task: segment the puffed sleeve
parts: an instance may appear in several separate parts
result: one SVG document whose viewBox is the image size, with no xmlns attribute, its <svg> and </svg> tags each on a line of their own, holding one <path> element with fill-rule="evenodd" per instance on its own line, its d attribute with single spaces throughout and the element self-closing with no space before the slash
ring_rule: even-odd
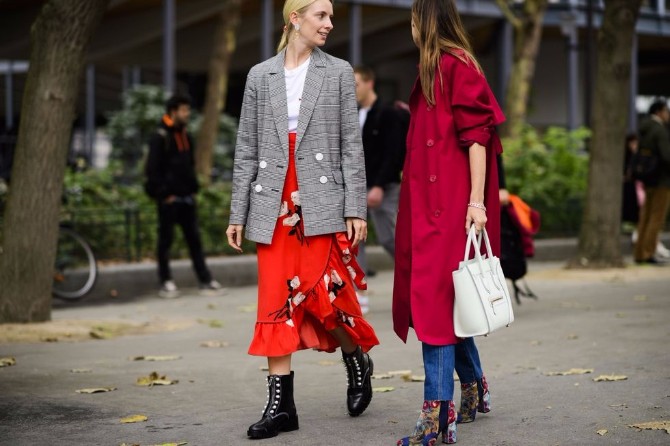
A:
<svg viewBox="0 0 670 446">
<path fill-rule="evenodd" d="M 483 74 L 477 70 L 473 64 L 467 63 L 453 55 L 445 55 L 443 70 L 448 73 L 450 87 L 448 92 L 455 126 L 457 131 L 460 146 L 466 148 L 477 142 L 483 146 L 488 146 L 495 131 L 495 127 L 506 120 Z"/>
</svg>

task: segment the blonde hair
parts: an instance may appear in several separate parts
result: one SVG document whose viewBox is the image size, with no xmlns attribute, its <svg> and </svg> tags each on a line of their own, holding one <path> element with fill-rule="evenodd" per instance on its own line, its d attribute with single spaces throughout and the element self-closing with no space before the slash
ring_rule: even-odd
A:
<svg viewBox="0 0 670 446">
<path fill-rule="evenodd" d="M 282 51 L 288 45 L 291 33 L 293 31 L 293 27 L 290 21 L 290 16 L 293 11 L 300 15 L 304 14 L 307 10 L 316 0 L 286 0 L 283 7 L 284 29 L 277 50 L 278 53 Z M 328 0 L 332 3 L 334 0 Z"/>
<path fill-rule="evenodd" d="M 426 100 L 430 105 L 435 105 L 435 93 L 434 89 L 436 72 L 439 74 L 440 88 L 443 92 L 443 82 L 440 61 L 443 52 L 448 52 L 468 64 L 473 64 L 478 71 L 482 72 L 481 68 L 474 56 L 468 38 L 453 0 L 414 0 L 412 7 L 412 18 L 419 34 L 418 43 L 420 54 L 419 74 L 423 93 Z"/>
</svg>

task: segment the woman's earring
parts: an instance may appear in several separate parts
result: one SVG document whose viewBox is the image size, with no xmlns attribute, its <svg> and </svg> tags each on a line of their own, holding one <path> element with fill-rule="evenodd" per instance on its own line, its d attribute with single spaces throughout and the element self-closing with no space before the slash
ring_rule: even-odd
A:
<svg viewBox="0 0 670 446">
<path fill-rule="evenodd" d="M 296 32 L 298 32 L 300 30 L 300 26 L 299 24 L 295 24 L 294 27 Z"/>
</svg>

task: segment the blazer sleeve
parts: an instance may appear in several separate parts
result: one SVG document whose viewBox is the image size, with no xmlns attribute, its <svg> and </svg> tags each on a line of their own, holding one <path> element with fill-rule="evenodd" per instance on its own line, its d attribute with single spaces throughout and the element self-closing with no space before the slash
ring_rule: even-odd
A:
<svg viewBox="0 0 670 446">
<path fill-rule="evenodd" d="M 470 64 L 468 64 L 454 56 L 449 55 L 449 76 L 451 81 L 450 92 L 450 99 L 453 116 L 460 146 L 466 148 L 477 142 L 484 147 L 488 146 L 497 125 L 501 124 L 505 119 L 503 114 L 483 74 Z"/>
<path fill-rule="evenodd" d="M 231 205 L 229 224 L 240 225 L 246 225 L 249 208 L 250 194 L 250 184 L 257 175 L 258 163 L 258 148 L 257 93 L 258 89 L 257 80 L 251 71 L 246 82 L 240 119 L 238 129 L 233 168 L 233 179 Z"/>
<path fill-rule="evenodd" d="M 353 70 L 347 63 L 340 76 L 340 120 L 341 124 L 340 131 L 342 170 L 344 181 L 345 204 L 344 209 L 344 218 L 353 217 L 367 220 L 367 208 L 366 179 L 364 155 L 357 110 L 357 106 L 355 94 L 355 80 Z"/>
</svg>

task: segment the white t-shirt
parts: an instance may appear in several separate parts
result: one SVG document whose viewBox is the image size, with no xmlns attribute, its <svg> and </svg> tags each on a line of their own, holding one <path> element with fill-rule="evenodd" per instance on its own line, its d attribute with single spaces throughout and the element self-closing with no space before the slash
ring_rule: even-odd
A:
<svg viewBox="0 0 670 446">
<path fill-rule="evenodd" d="M 362 106 L 359 110 L 359 119 L 360 129 L 362 130 L 366 122 L 368 113 L 372 107 L 362 108 Z"/>
<path fill-rule="evenodd" d="M 293 132 L 297 131 L 301 101 L 305 82 L 310 60 L 310 57 L 307 60 L 297 67 L 293 69 L 285 69 L 286 88 L 287 94 L 288 118 L 288 131 Z"/>
</svg>

